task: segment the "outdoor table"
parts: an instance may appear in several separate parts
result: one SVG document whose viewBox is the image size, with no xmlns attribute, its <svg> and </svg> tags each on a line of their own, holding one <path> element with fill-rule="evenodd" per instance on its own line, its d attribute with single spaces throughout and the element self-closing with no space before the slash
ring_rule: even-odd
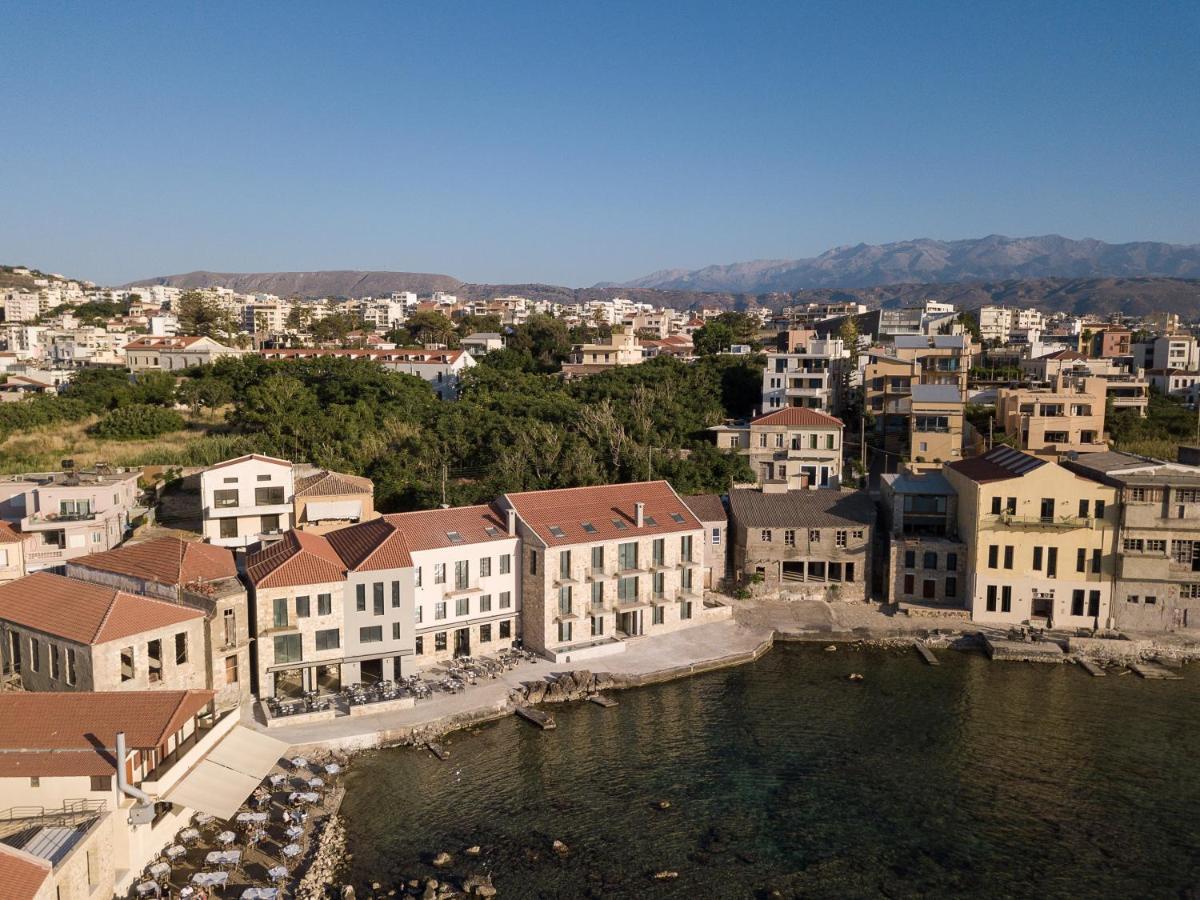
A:
<svg viewBox="0 0 1200 900">
<path fill-rule="evenodd" d="M 159 862 L 150 866 L 148 870 L 151 875 L 156 879 L 158 879 L 169 875 L 172 866 L 165 862 Z"/>
<path fill-rule="evenodd" d="M 189 885 L 186 885 L 179 889 L 179 898 L 189 898 L 195 895 L 195 889 Z"/>
<path fill-rule="evenodd" d="M 194 820 L 196 824 L 202 827 L 214 821 L 215 817 L 210 814 L 200 812 L 195 815 Z"/>
<path fill-rule="evenodd" d="M 205 872 L 196 873 L 192 878 L 192 883 L 196 885 L 204 887 L 209 886 L 223 886 L 227 881 L 229 876 L 229 872 L 219 871 Z"/>
<path fill-rule="evenodd" d="M 285 833 L 287 837 L 293 839 L 298 837 L 303 834 L 303 828 L 297 825 L 291 825 L 286 829 Z"/>
<path fill-rule="evenodd" d="M 336 763 L 329 763 L 324 767 L 327 774 L 337 774 L 340 770 L 340 766 Z"/>
<path fill-rule="evenodd" d="M 286 776 L 282 774 L 277 773 L 271 775 L 268 779 L 272 786 L 278 786 L 284 782 Z"/>
<path fill-rule="evenodd" d="M 301 852 L 301 847 L 297 844 L 293 843 L 284 847 L 282 851 L 283 855 L 289 857 L 293 857 L 298 856 Z"/>
<path fill-rule="evenodd" d="M 186 849 L 181 845 L 176 844 L 169 847 L 164 851 L 168 859 L 174 860 L 186 855 Z"/>
<path fill-rule="evenodd" d="M 190 827 L 182 830 L 179 835 L 180 839 L 185 842 L 198 840 L 199 836 L 199 832 L 195 827 Z"/>
<path fill-rule="evenodd" d="M 205 860 L 206 864 L 215 866 L 228 865 L 237 865 L 241 858 L 242 854 L 241 850 L 231 850 L 229 851 L 212 851 L 207 854 Z"/>
<path fill-rule="evenodd" d="M 308 765 L 308 759 L 301 757 L 296 757 L 291 760 L 292 764 L 295 768 L 306 768 Z"/>
<path fill-rule="evenodd" d="M 278 893 L 278 888 L 271 888 L 263 887 L 261 888 L 248 888 L 241 894 L 242 900 L 276 900 Z"/>
<path fill-rule="evenodd" d="M 146 896 L 150 894 L 161 896 L 161 888 L 156 882 L 152 880 L 140 882 L 135 889 L 138 896 Z"/>
<path fill-rule="evenodd" d="M 324 780 L 318 777 L 315 777 L 308 780 L 307 783 L 308 787 L 315 789 L 321 788 L 325 786 Z"/>
<path fill-rule="evenodd" d="M 270 868 L 267 873 L 269 878 L 273 881 L 281 881 L 286 880 L 289 876 L 289 872 L 286 866 L 281 865 Z"/>
<path fill-rule="evenodd" d="M 264 823 L 269 819 L 266 813 L 256 812 L 243 812 L 236 815 L 236 822 L 245 824 Z"/>
<path fill-rule="evenodd" d="M 233 844 L 236 839 L 235 833 L 231 831 L 223 831 L 217 837 L 218 844 L 219 843 L 226 846 Z"/>
<path fill-rule="evenodd" d="M 299 803 L 315 803 L 320 800 L 320 796 L 315 792 L 310 791 L 308 792 L 292 792 L 289 796 L 289 802 L 294 804 Z"/>
</svg>

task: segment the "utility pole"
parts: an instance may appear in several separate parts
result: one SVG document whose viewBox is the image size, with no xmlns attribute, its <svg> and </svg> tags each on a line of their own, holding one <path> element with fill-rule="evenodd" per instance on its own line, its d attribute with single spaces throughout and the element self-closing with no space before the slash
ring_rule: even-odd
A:
<svg viewBox="0 0 1200 900">
<path fill-rule="evenodd" d="M 860 464 L 863 471 L 864 480 L 866 477 L 866 468 L 867 470 L 866 459 L 865 430 L 865 408 L 862 416 L 860 416 Z"/>
<path fill-rule="evenodd" d="M 443 463 L 442 467 L 441 488 L 441 505 L 443 509 L 448 508 L 447 497 L 447 466 Z"/>
</svg>

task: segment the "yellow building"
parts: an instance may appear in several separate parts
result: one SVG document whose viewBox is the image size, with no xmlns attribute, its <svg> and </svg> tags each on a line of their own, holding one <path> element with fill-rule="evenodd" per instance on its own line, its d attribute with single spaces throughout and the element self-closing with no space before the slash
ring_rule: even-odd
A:
<svg viewBox="0 0 1200 900">
<path fill-rule="evenodd" d="M 1115 488 L 1082 477 L 1050 461 L 1006 447 L 995 447 L 984 455 L 949 464 L 943 472 L 957 493 L 958 536 L 968 546 L 966 603 L 975 621 L 992 624 L 1028 624 L 1059 629 L 1104 628 L 1109 622 L 1118 516 Z"/>
<path fill-rule="evenodd" d="M 1077 377 L 1060 373 L 1048 388 L 1000 388 L 997 392 L 996 420 L 1005 433 L 1016 437 L 1020 447 L 1033 453 L 1052 456 L 1069 452 L 1101 452 L 1107 450 L 1104 429 L 1107 381 L 1100 377 Z"/>
</svg>

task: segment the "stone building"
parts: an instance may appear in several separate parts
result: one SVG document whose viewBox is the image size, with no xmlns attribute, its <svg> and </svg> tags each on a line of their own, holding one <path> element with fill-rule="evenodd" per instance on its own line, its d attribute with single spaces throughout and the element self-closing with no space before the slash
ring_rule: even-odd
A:
<svg viewBox="0 0 1200 900">
<path fill-rule="evenodd" d="M 997 624 L 1027 624 L 1057 628 L 1103 628 L 1109 624 L 1118 519 L 1115 489 L 1079 475 L 1047 460 L 1002 445 L 976 457 L 948 465 L 943 472 L 957 494 L 957 531 L 968 550 L 965 600 L 975 621 Z"/>
<path fill-rule="evenodd" d="M 1200 467 L 1160 461 L 1118 451 L 1083 455 L 1061 461 L 1065 469 L 1118 491 L 1119 502 L 1115 593 L 1112 606 L 1112 617 L 1116 627 L 1138 631 L 1170 631 L 1200 627 Z"/>
<path fill-rule="evenodd" d="M 841 484 L 844 426 L 841 420 L 819 410 L 797 407 L 788 407 L 761 415 L 742 425 L 721 425 L 710 428 L 719 448 L 736 450 L 746 456 L 760 486 L 784 490 L 795 490 L 818 487 L 837 489 Z"/>
<path fill-rule="evenodd" d="M 705 601 L 701 566 L 705 527 L 666 481 L 658 481 L 506 494 L 496 503 L 501 512 L 514 511 L 522 549 L 522 616 L 524 644 L 557 662 L 567 662 L 623 651 L 627 639 L 658 635 L 731 614 L 729 607 Z"/>
<path fill-rule="evenodd" d="M 966 582 L 967 546 L 957 537 L 957 494 L 940 470 L 921 474 L 885 474 L 881 476 L 881 532 L 887 536 L 887 571 L 883 580 L 886 600 L 911 613 L 962 608 Z"/>
<path fill-rule="evenodd" d="M 164 537 L 76 559 L 68 563 L 66 573 L 69 577 L 177 603 L 204 613 L 205 628 L 206 687 L 214 691 L 218 709 L 237 706 L 250 696 L 250 617 L 247 591 L 239 576 L 233 553 L 225 548 L 198 542 L 186 542 L 174 537 Z"/>
<path fill-rule="evenodd" d="M 373 500 L 373 482 L 367 478 L 325 470 L 318 470 L 311 472 L 295 472 L 295 480 L 293 520 L 297 529 L 317 533 L 324 533 L 378 517 Z"/>
<path fill-rule="evenodd" d="M 865 492 L 819 491 L 772 493 L 739 488 L 729 493 L 730 524 L 733 535 L 733 570 L 743 579 L 759 577 L 768 589 L 790 597 L 813 597 L 864 601 L 870 594 L 872 543 L 876 515 L 874 504 Z"/>
<path fill-rule="evenodd" d="M 722 590 L 727 577 L 729 548 L 728 533 L 728 514 L 721 496 L 712 494 L 684 496 L 684 502 L 701 523 L 705 532 L 705 538 L 702 542 L 701 562 L 703 573 L 703 587 L 708 590 Z"/>
<path fill-rule="evenodd" d="M 29 691 L 125 691 L 205 688 L 206 678 L 204 613 L 177 604 L 42 572 L 0 586 L 0 639 L 5 673 L 19 674 L 22 686 Z"/>
</svg>

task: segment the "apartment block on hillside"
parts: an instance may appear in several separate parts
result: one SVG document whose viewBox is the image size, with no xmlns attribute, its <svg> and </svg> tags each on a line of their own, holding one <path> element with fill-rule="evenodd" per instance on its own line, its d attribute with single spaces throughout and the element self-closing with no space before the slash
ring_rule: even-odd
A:
<svg viewBox="0 0 1200 900">
<path fill-rule="evenodd" d="M 840 410 L 844 402 L 847 379 L 849 375 L 849 353 L 840 339 L 834 338 L 820 339 L 812 331 L 789 331 L 781 335 L 781 345 L 778 351 L 767 354 L 767 365 L 763 374 L 762 411 L 766 413 L 789 407 L 799 407 L 823 411 L 832 414 Z"/>
</svg>

